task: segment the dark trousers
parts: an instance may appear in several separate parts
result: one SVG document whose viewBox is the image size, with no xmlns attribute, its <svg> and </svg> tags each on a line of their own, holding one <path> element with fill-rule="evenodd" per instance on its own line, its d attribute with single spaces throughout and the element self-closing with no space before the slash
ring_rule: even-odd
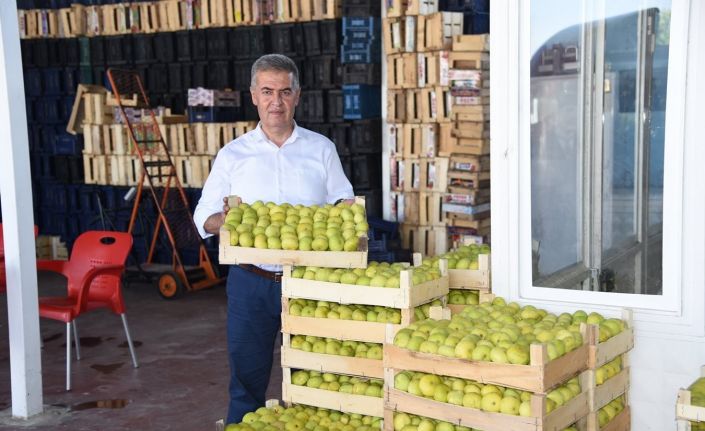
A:
<svg viewBox="0 0 705 431">
<path fill-rule="evenodd" d="M 272 281 L 236 266 L 230 266 L 227 282 L 228 310 L 227 315 L 227 326 L 228 348 L 231 374 L 229 389 L 230 399 L 227 419 L 227 423 L 239 423 L 247 412 L 253 411 L 265 405 L 265 395 L 269 380 L 273 358 L 274 344 L 281 325 L 280 315 L 281 311 L 281 283 Z"/>
</svg>

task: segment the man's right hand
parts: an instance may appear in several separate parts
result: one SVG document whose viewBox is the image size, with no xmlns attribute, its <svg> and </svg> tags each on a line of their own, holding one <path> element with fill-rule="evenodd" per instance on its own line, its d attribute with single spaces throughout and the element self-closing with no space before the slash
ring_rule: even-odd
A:
<svg viewBox="0 0 705 431">
<path fill-rule="evenodd" d="M 218 234 L 220 229 L 225 222 L 225 218 L 230 209 L 228 205 L 228 198 L 224 196 L 223 201 L 223 211 L 218 213 L 213 214 L 205 221 L 204 226 L 204 230 L 209 233 L 214 234 Z"/>
</svg>

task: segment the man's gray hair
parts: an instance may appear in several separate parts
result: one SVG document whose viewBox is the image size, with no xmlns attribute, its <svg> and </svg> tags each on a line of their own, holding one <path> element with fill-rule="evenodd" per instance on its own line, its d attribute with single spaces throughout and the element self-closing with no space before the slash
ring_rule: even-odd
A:
<svg viewBox="0 0 705 431">
<path fill-rule="evenodd" d="M 274 70 L 289 73 L 291 77 L 291 82 L 292 90 L 297 90 L 300 88 L 299 81 L 299 73 L 296 64 L 287 56 L 279 54 L 267 54 L 256 60 L 252 66 L 251 71 L 251 87 L 253 90 L 256 86 L 256 76 L 257 72 Z"/>
</svg>

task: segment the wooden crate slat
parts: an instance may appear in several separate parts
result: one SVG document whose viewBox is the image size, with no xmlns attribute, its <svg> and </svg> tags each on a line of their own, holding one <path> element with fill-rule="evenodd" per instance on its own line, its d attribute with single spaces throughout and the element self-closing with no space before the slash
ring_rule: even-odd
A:
<svg viewBox="0 0 705 431">
<path fill-rule="evenodd" d="M 590 348 L 589 362 L 588 363 L 590 368 L 598 368 L 620 355 L 634 348 L 634 331 L 633 327 L 628 327 L 618 334 L 612 337 L 604 342 L 593 345 Z"/>
<path fill-rule="evenodd" d="M 284 401 L 290 403 L 311 405 L 338 411 L 381 417 L 383 416 L 383 398 L 379 398 L 368 396 L 343 393 L 312 388 L 290 384 L 284 393 L 286 393 Z"/>
<path fill-rule="evenodd" d="M 593 393 L 590 400 L 591 401 L 590 410 L 593 411 L 597 411 L 613 400 L 625 393 L 629 390 L 630 374 L 630 370 L 628 366 L 613 377 L 605 381 L 602 385 L 596 386 L 592 389 Z M 591 378 L 594 378 L 594 371 L 590 370 Z"/>
<path fill-rule="evenodd" d="M 315 318 L 296 316 L 292 316 L 288 312 L 283 310 L 281 319 L 282 323 L 282 332 L 293 334 L 310 335 L 319 337 L 334 338 L 340 340 L 351 340 L 375 343 L 384 343 L 387 325 L 392 325 L 395 331 L 401 329 L 402 325 L 373 322 Z"/>
<path fill-rule="evenodd" d="M 384 378 L 384 373 L 382 361 L 373 359 L 341 356 L 337 355 L 323 354 L 302 351 L 286 346 L 282 346 L 281 355 L 281 363 L 282 367 L 313 370 L 322 372 L 326 372 L 342 374 L 357 375 L 365 377 Z"/>
<path fill-rule="evenodd" d="M 478 257 L 479 270 L 459 269 L 449 269 L 449 289 L 488 289 L 491 287 L 490 268 L 490 254 L 480 254 Z"/>
<path fill-rule="evenodd" d="M 631 427 L 631 410 L 629 405 L 625 405 L 623 410 L 604 426 L 600 427 L 599 425 L 597 412 L 590 413 L 587 417 L 586 431 L 630 431 Z"/>
<path fill-rule="evenodd" d="M 384 359 L 385 367 L 424 372 L 468 379 L 520 389 L 538 393 L 542 393 L 559 384 L 586 369 L 588 345 L 585 344 L 562 356 L 544 364 L 539 363 L 532 354 L 532 365 L 502 364 L 484 361 L 471 361 L 463 359 L 452 358 L 415 352 L 399 348 L 388 342 L 384 345 L 385 352 Z M 532 345 L 531 349 L 540 348 L 546 346 Z"/>
</svg>

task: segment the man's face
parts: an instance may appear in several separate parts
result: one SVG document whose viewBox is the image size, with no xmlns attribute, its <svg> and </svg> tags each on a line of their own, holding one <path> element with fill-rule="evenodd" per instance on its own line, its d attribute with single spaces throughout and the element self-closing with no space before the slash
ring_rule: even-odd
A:
<svg viewBox="0 0 705 431">
<path fill-rule="evenodd" d="M 282 71 L 270 70 L 268 71 L 261 71 L 256 74 L 256 87 L 251 92 L 253 103 L 257 107 L 260 120 L 265 128 L 282 128 L 291 126 L 295 110 L 299 100 L 300 91 L 292 88 L 290 73 Z"/>
</svg>

